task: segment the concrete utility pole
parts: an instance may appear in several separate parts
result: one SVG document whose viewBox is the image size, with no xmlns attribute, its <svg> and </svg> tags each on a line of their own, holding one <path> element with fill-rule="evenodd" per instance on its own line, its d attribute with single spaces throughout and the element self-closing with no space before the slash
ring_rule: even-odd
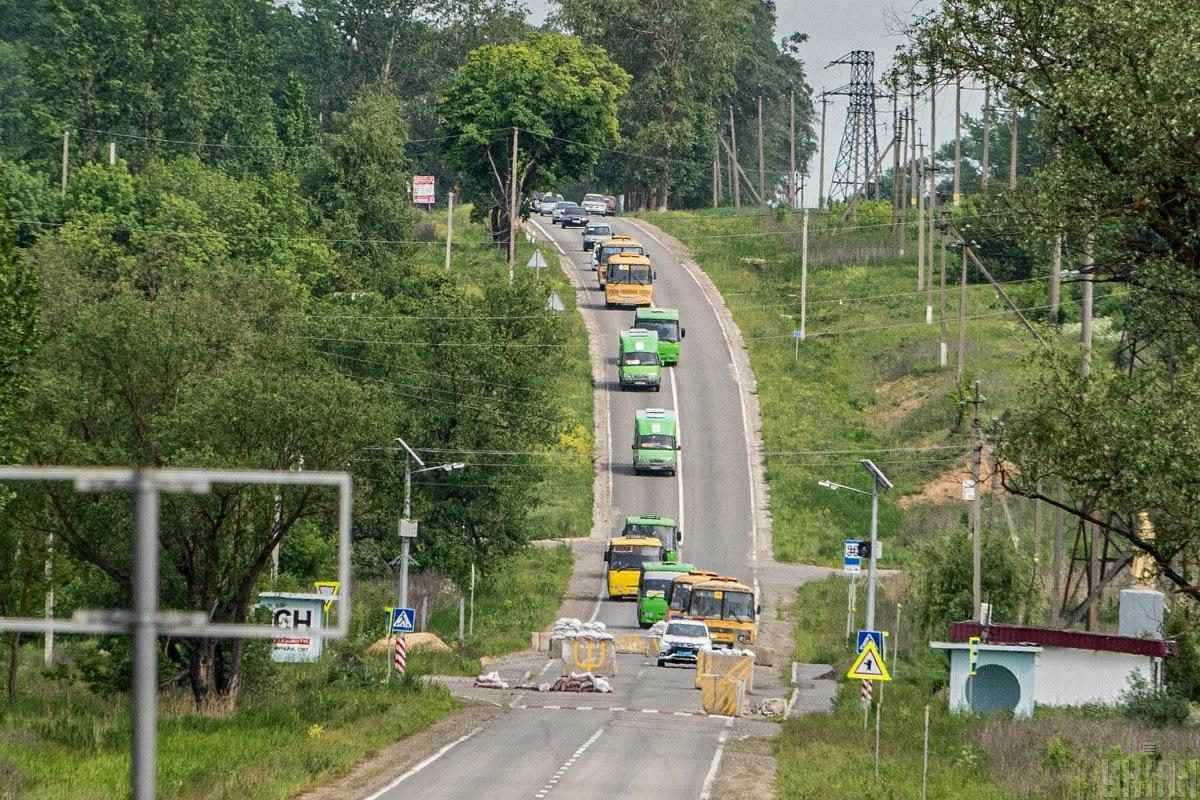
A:
<svg viewBox="0 0 1200 800">
<path fill-rule="evenodd" d="M 510 285 L 514 280 L 516 235 L 518 212 L 519 207 L 517 197 L 518 127 L 512 126 L 512 150 L 510 164 L 510 192 L 508 258 L 508 277 Z"/>
<path fill-rule="evenodd" d="M 955 90 L 955 133 L 952 202 L 954 206 L 959 206 L 961 199 L 961 171 L 962 149 L 962 117 L 961 113 L 962 85 L 961 76 L 956 74 Z"/>
<path fill-rule="evenodd" d="M 1010 112 L 1010 159 L 1009 186 L 1010 190 L 1015 191 L 1017 186 L 1018 133 L 1018 114 L 1015 105 Z"/>
<path fill-rule="evenodd" d="M 918 153 L 915 170 L 919 175 L 919 179 L 914 179 L 913 183 L 914 193 L 916 197 L 918 218 L 918 259 L 917 290 L 926 289 L 926 324 L 932 324 L 932 262 L 926 270 L 926 218 L 924 176 L 924 144 L 922 140 L 916 147 Z"/>
<path fill-rule="evenodd" d="M 733 190 L 735 208 L 740 209 L 740 182 L 738 178 L 737 172 L 740 168 L 737 153 L 737 149 L 736 132 L 733 106 L 729 106 L 730 128 L 730 146 L 733 169 L 731 172 L 731 179 Z"/>
<path fill-rule="evenodd" d="M 789 204 L 791 208 L 796 209 L 798 193 L 797 186 L 798 178 L 796 170 L 795 155 L 795 94 L 793 89 L 790 94 L 789 111 L 789 173 L 788 188 Z"/>
<path fill-rule="evenodd" d="M 1094 293 L 1093 272 L 1095 263 L 1094 259 L 1095 237 L 1094 233 L 1089 233 L 1086 238 L 1084 250 L 1081 261 L 1082 296 L 1081 301 L 1081 335 L 1082 357 L 1080 371 L 1084 377 L 1089 376 L 1091 371 L 1090 365 L 1092 353 L 1093 335 L 1093 309 Z"/>
<path fill-rule="evenodd" d="M 116 154 L 116 146 L 114 142 L 110 142 L 108 146 L 108 162 L 110 166 L 115 166 L 117 161 Z"/>
<path fill-rule="evenodd" d="M 53 567 L 54 539 L 53 530 L 47 533 L 47 548 L 44 566 L 44 577 L 46 581 L 47 588 L 44 598 L 44 615 L 47 622 L 54 617 L 55 599 L 53 581 Z M 54 655 L 54 630 L 48 630 L 44 635 L 44 648 L 43 657 L 44 665 L 47 669 L 53 665 Z"/>
<path fill-rule="evenodd" d="M 806 306 L 808 259 L 808 245 L 809 213 L 806 208 L 803 213 L 802 234 L 802 260 L 800 310 L 800 337 L 802 341 L 806 336 Z"/>
<path fill-rule="evenodd" d="M 765 188 L 765 171 L 764 156 L 763 133 L 763 99 L 760 94 L 757 99 L 758 111 L 758 134 L 757 141 L 758 149 L 759 197 L 765 206 L 767 199 Z"/>
<path fill-rule="evenodd" d="M 930 250 L 928 260 L 931 270 L 934 262 L 933 251 L 935 236 L 935 223 L 938 209 L 937 194 L 937 181 L 936 96 L 936 82 L 931 67 L 930 76 L 930 115 L 931 135 L 929 147 L 930 151 L 929 190 L 929 233 L 928 242 Z M 941 366 L 945 366 L 944 356 Z"/>
<path fill-rule="evenodd" d="M 719 147 L 714 152 L 712 179 L 712 206 L 715 210 L 719 205 L 720 187 Z"/>
<path fill-rule="evenodd" d="M 414 450 L 399 436 L 393 440 L 405 451 L 404 505 L 402 518 L 399 523 L 401 543 L 401 564 L 398 597 L 399 607 L 408 608 L 408 574 L 410 559 L 410 541 L 417 536 L 416 524 L 411 518 L 412 475 L 434 471 L 450 472 L 466 468 L 464 463 L 456 462 L 427 466 Z M 419 465 L 419 469 L 413 470 L 412 465 L 413 460 Z"/>
<path fill-rule="evenodd" d="M 824 192 L 825 182 L 825 150 L 827 106 L 833 102 L 828 99 L 823 91 L 821 95 L 821 128 L 819 156 L 818 210 L 823 209 L 825 198 Z"/>
<path fill-rule="evenodd" d="M 448 205 L 447 228 L 445 255 L 445 270 L 451 269 L 451 254 L 452 242 L 454 202 L 455 194 L 452 190 L 448 192 Z"/>
<path fill-rule="evenodd" d="M 940 367 L 945 368 L 947 364 L 948 349 L 947 342 L 947 294 L 946 271 L 947 266 L 945 237 L 943 235 L 940 239 L 940 310 L 939 317 L 940 327 L 939 350 L 939 361 Z"/>
<path fill-rule="evenodd" d="M 990 167 L 990 127 L 991 123 L 990 92 L 990 79 L 985 79 L 984 90 L 984 101 L 982 113 L 982 149 L 981 172 L 981 189 L 985 194 L 988 190 Z"/>
<path fill-rule="evenodd" d="M 965 371 L 966 340 L 966 326 L 968 295 L 967 276 L 968 276 L 966 242 L 962 243 L 960 287 L 957 320 L 958 328 L 957 361 L 956 375 L 960 383 Z"/>
<path fill-rule="evenodd" d="M 973 408 L 971 428 L 972 446 L 971 472 L 974 488 L 970 517 L 972 538 L 972 586 L 973 618 L 977 621 L 981 621 L 981 558 L 982 550 L 981 527 L 981 504 L 982 488 L 980 482 L 983 442 L 979 413 L 981 404 L 986 400 L 980 396 L 979 381 L 973 383 L 973 398 L 971 402 Z"/>
<path fill-rule="evenodd" d="M 65 197 L 68 180 L 69 148 L 70 135 L 68 129 L 63 129 L 63 139 L 61 165 L 61 183 L 60 196 Z"/>
<path fill-rule="evenodd" d="M 1049 280 L 1049 296 L 1048 301 L 1050 324 L 1057 330 L 1061 323 L 1061 295 L 1063 235 L 1059 233 L 1055 235 Z"/>
<path fill-rule="evenodd" d="M 892 212 L 892 229 L 899 234 L 897 246 L 899 256 L 903 256 L 903 232 L 900 222 L 901 203 L 903 184 L 903 178 L 900 168 L 901 160 L 900 158 L 903 138 L 901 133 L 898 100 L 898 91 L 893 90 L 892 96 L 893 104 L 893 124 L 892 129 L 893 137 Z"/>
</svg>

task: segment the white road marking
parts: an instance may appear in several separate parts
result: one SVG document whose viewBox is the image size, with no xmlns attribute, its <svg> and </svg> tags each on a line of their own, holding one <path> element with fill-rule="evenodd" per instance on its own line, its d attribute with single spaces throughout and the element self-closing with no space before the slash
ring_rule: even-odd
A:
<svg viewBox="0 0 1200 800">
<path fill-rule="evenodd" d="M 572 754 L 571 758 L 566 761 L 546 784 L 534 795 L 535 799 L 544 798 L 552 790 L 567 771 L 600 737 L 605 731 L 606 727 L 601 727 Z"/>
<path fill-rule="evenodd" d="M 458 745 L 479 733 L 483 727 L 478 727 L 443 747 L 432 755 L 416 765 L 379 791 L 369 796 L 364 800 L 376 800 L 392 790 L 401 783 L 419 772 L 437 760 Z"/>
<path fill-rule="evenodd" d="M 751 530 L 752 538 L 750 556 L 753 571 L 757 574 L 758 529 L 757 521 L 758 513 L 758 503 L 755 485 L 753 464 L 750 451 L 751 435 L 744 396 L 748 389 L 744 386 L 742 374 L 737 362 L 727 328 L 721 315 L 706 293 L 702 284 L 685 260 L 676 259 L 704 296 L 720 327 L 732 364 L 738 389 L 738 398 L 746 441 L 747 469 L 748 473 L 751 515 Z M 636 220 L 629 220 L 632 224 L 669 252 L 671 248 Z"/>
<path fill-rule="evenodd" d="M 553 244 L 560 254 L 567 255 L 566 251 L 541 225 L 537 220 L 531 218 L 528 222 L 538 229 L 545 238 L 547 239 Z"/>
<path fill-rule="evenodd" d="M 538 675 L 544 675 L 548 670 L 555 662 L 553 659 L 548 659 L 546 663 L 540 671 Z"/>
<path fill-rule="evenodd" d="M 710 800 L 713 787 L 719 771 L 720 764 L 728 738 L 729 729 L 732 725 L 734 719 L 728 718 L 724 729 L 719 735 L 717 748 L 702 786 L 700 800 Z"/>
</svg>

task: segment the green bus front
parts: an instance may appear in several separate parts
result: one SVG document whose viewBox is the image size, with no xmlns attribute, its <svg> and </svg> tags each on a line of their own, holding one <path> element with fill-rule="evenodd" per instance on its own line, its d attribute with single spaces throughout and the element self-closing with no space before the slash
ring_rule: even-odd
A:
<svg viewBox="0 0 1200 800">
<path fill-rule="evenodd" d="M 682 338 L 686 335 L 686 330 L 680 326 L 679 312 L 674 309 L 643 307 L 635 310 L 634 327 L 657 332 L 659 340 L 659 352 L 661 363 L 666 366 L 679 364 Z"/>
<path fill-rule="evenodd" d="M 663 544 L 664 556 L 664 561 L 673 563 L 678 561 L 682 534 L 674 520 L 669 518 L 656 516 L 631 516 L 626 518 L 622 535 L 628 537 L 649 537 L 658 539 Z"/>
<path fill-rule="evenodd" d="M 658 338 L 655 332 L 634 329 L 622 332 L 619 338 L 618 369 L 619 385 L 622 390 L 629 388 L 648 388 L 658 392 L 661 387 L 661 369 Z"/>
<path fill-rule="evenodd" d="M 636 412 L 634 441 L 632 446 L 633 454 L 633 467 L 635 474 L 651 473 L 676 474 L 680 446 L 676 434 L 676 420 L 673 412 L 663 409 L 647 409 Z"/>
<path fill-rule="evenodd" d="M 691 571 L 695 567 L 689 564 L 658 562 L 643 564 L 638 584 L 637 603 L 638 622 L 641 628 L 647 628 L 667 617 L 668 597 L 674 580 L 679 574 Z"/>
</svg>

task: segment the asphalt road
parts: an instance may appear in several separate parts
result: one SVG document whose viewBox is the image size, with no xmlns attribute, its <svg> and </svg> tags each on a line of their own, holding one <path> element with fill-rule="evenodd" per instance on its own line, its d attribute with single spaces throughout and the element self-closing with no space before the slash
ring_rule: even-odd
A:
<svg viewBox="0 0 1200 800">
<path fill-rule="evenodd" d="M 694 276 L 652 230 L 633 220 L 614 219 L 614 229 L 642 241 L 657 271 L 655 305 L 678 309 L 686 332 L 679 365 L 667 371 L 661 392 L 623 392 L 618 387 L 615 360 L 619 332 L 632 326 L 633 310 L 606 310 L 578 229 L 560 230 L 544 218 L 534 218 L 564 251 L 582 313 L 591 315 L 607 357 L 603 396 L 610 420 L 605 468 L 611 470 L 610 518 L 616 534 L 626 515 L 653 514 L 675 517 L 684 531 L 682 559 L 717 572 L 756 583 L 749 448 L 735 364 L 720 319 Z M 513 711 L 411 772 L 371 800 L 443 798 L 461 800 L 569 797 L 573 800 L 652 797 L 707 798 L 728 732 L 729 720 L 701 716 L 691 668 L 657 668 L 652 660 L 621 655 L 612 695 L 526 694 L 513 701 Z M 681 466 L 676 476 L 634 476 L 630 463 L 635 410 L 652 406 L 675 409 L 680 422 Z M 599 598 L 592 614 L 611 629 L 638 631 L 634 603 L 604 600 Z"/>
</svg>

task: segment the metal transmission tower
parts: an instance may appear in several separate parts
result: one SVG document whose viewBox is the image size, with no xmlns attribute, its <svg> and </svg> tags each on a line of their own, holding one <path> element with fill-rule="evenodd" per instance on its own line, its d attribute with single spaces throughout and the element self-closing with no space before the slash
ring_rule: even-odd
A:
<svg viewBox="0 0 1200 800">
<path fill-rule="evenodd" d="M 874 174 L 879 157 L 875 103 L 877 96 L 874 80 L 874 51 L 856 50 L 832 62 L 829 66 L 848 64 L 851 68 L 851 83 L 826 93 L 830 95 L 844 95 L 850 98 L 844 131 L 832 178 L 830 194 L 834 198 L 848 199 L 860 193 L 870 197 L 871 192 L 869 184 Z"/>
</svg>

